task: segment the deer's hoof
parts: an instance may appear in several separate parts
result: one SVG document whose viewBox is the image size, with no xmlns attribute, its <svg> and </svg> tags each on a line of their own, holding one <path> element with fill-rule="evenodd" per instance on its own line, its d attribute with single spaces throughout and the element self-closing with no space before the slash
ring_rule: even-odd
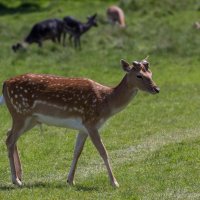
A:
<svg viewBox="0 0 200 200">
<path fill-rule="evenodd" d="M 67 182 L 70 186 L 74 186 L 75 184 L 76 183 L 72 180 L 69 180 L 68 178 Z"/>
<path fill-rule="evenodd" d="M 22 186 L 22 182 L 18 179 L 20 178 L 17 178 L 11 182 L 14 182 L 12 183 L 20 187 Z"/>
<path fill-rule="evenodd" d="M 119 184 L 115 179 L 111 184 L 113 187 L 114 188 L 119 188 Z"/>
</svg>

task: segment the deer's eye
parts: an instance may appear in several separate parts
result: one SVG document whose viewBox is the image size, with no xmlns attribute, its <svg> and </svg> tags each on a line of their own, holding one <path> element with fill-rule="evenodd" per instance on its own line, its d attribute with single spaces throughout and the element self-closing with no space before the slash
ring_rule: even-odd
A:
<svg viewBox="0 0 200 200">
<path fill-rule="evenodd" d="M 137 75 L 137 78 L 142 79 L 143 79 L 141 75 Z"/>
</svg>

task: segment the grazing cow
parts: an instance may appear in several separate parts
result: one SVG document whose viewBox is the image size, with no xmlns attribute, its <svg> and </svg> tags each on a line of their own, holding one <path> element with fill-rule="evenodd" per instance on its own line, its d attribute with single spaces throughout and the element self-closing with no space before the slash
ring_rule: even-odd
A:
<svg viewBox="0 0 200 200">
<path fill-rule="evenodd" d="M 125 18 L 123 10 L 117 6 L 110 6 L 107 10 L 107 15 L 108 21 L 112 24 L 119 24 L 120 27 L 124 27 L 126 26 L 125 23 Z"/>
<path fill-rule="evenodd" d="M 87 31 L 93 26 L 97 27 L 98 26 L 96 20 L 96 18 L 97 14 L 91 15 L 93 16 L 88 17 L 88 21 L 85 23 L 83 23 L 77 20 L 70 16 L 64 17 L 64 19 L 63 19 L 65 23 L 66 27 L 65 27 L 67 32 L 68 32 L 70 36 L 69 37 L 70 43 L 73 37 L 74 40 L 74 44 L 75 48 L 77 47 L 81 48 L 81 44 L 80 39 L 81 35 Z M 64 35 L 66 34 L 65 32 Z"/>
<path fill-rule="evenodd" d="M 31 31 L 27 37 L 26 37 L 22 43 L 17 43 L 17 44 L 12 46 L 12 48 L 15 52 L 19 49 L 24 47 L 28 44 L 37 43 L 40 48 L 42 46 L 42 42 L 45 40 L 51 39 L 53 42 L 57 42 L 56 41 L 60 43 L 62 34 L 65 32 L 65 22 L 64 24 L 63 20 L 57 19 L 49 19 L 38 23 L 33 26 Z M 63 46 L 64 44 L 64 38 L 63 39 Z M 63 37 L 65 37 L 65 33 L 64 35 Z"/>
</svg>

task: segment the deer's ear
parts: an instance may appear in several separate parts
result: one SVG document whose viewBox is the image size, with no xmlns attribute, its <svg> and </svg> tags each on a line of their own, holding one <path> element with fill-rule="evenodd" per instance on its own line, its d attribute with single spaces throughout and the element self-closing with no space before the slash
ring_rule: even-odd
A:
<svg viewBox="0 0 200 200">
<path fill-rule="evenodd" d="M 147 71 L 149 68 L 149 62 L 146 61 L 148 60 L 143 60 L 142 62 L 144 66 L 146 69 Z"/>
<path fill-rule="evenodd" d="M 92 16 L 88 16 L 87 19 L 95 19 L 97 15 L 97 13 L 93 14 Z"/>
<path fill-rule="evenodd" d="M 122 59 L 121 60 L 121 64 L 124 71 L 129 72 L 130 72 L 131 68 L 129 63 L 126 61 Z"/>
<path fill-rule="evenodd" d="M 92 16 L 93 19 L 97 17 L 97 13 L 96 13 L 93 15 Z"/>
</svg>

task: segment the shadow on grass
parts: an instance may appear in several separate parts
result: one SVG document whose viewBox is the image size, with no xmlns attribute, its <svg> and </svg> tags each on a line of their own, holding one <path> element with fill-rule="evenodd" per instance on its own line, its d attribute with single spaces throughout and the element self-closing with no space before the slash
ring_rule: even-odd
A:
<svg viewBox="0 0 200 200">
<path fill-rule="evenodd" d="M 4 184 L 6 185 L 0 184 L 0 191 L 13 190 L 27 189 L 40 188 L 50 188 L 63 189 L 61 188 L 69 189 L 71 188 L 77 191 L 81 191 L 85 192 L 92 191 L 98 191 L 99 189 L 98 187 L 90 186 L 92 187 L 81 185 L 69 186 L 69 185 L 63 182 L 58 183 L 54 183 L 48 182 L 50 183 L 40 181 L 39 182 L 29 183 L 25 184 L 20 187 L 15 185 L 9 184 Z"/>
<path fill-rule="evenodd" d="M 9 7 L 6 5 L 2 3 L 0 3 L 0 15 L 14 14 L 19 13 L 21 14 L 26 13 L 33 12 L 37 12 L 42 10 L 40 6 L 36 3 L 23 3 L 16 7 Z"/>
<path fill-rule="evenodd" d="M 74 190 L 81 191 L 88 191 L 86 192 L 91 191 L 99 191 L 99 188 L 98 187 L 90 186 L 92 187 L 88 186 L 80 185 L 74 185 L 76 186 L 72 186 L 76 189 Z"/>
</svg>

